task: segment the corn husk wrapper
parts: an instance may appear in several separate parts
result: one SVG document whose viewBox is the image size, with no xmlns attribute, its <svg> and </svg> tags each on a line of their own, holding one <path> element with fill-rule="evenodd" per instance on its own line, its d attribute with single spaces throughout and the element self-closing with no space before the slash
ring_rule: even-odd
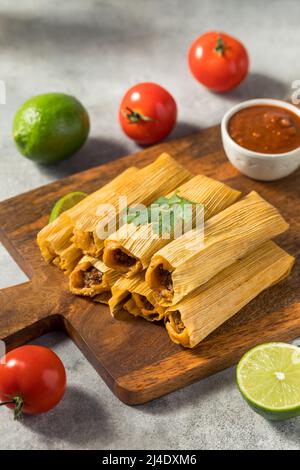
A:
<svg viewBox="0 0 300 470">
<path fill-rule="evenodd" d="M 240 310 L 260 293 L 289 275 L 294 263 L 294 258 L 280 248 L 273 241 L 267 241 L 257 249 L 241 259 L 237 261 L 183 299 L 176 305 L 169 308 L 166 313 L 165 324 L 169 335 L 172 341 L 185 347 L 193 348 L 218 327 Z"/>
<path fill-rule="evenodd" d="M 85 254 L 72 272 L 69 279 L 69 287 L 71 292 L 77 295 L 80 295 L 92 297 L 99 295 L 98 299 L 94 299 L 98 302 L 100 298 L 110 298 L 111 294 L 111 288 L 120 276 L 113 270 L 105 265 L 101 260 L 86 255 Z M 85 283 L 85 275 L 89 272 L 90 268 L 94 268 L 101 273 L 101 281 L 94 282 L 90 281 L 88 287 Z"/>
<path fill-rule="evenodd" d="M 130 277 L 148 267 L 152 256 L 156 252 L 172 241 L 172 238 L 167 238 L 165 234 L 159 234 L 155 233 L 154 223 L 148 223 L 138 226 L 132 223 L 123 225 L 120 229 L 109 237 L 105 242 L 105 247 L 103 257 L 103 261 L 109 266 L 126 276 Z M 197 175 L 174 191 L 177 195 L 191 202 L 204 205 L 204 219 L 206 220 L 218 213 L 235 202 L 239 197 L 241 193 L 220 182 L 203 175 Z M 120 251 L 131 258 L 129 264 L 126 257 L 123 263 L 117 255 Z M 197 214 L 194 210 L 193 218 L 191 222 L 193 227 L 197 218 Z M 166 197 L 172 196 L 173 192 Z"/>
<path fill-rule="evenodd" d="M 71 242 L 70 246 L 69 243 L 67 247 L 67 248 L 59 250 L 56 255 L 52 260 L 52 264 L 56 265 L 57 267 L 65 272 L 65 274 L 70 274 L 76 265 L 80 260 L 82 256 L 82 252 L 75 247 L 74 243 Z"/>
<path fill-rule="evenodd" d="M 54 264 L 68 273 L 75 267 L 82 255 L 82 251 L 72 243 L 74 226 L 79 217 L 88 210 L 98 207 L 99 204 L 109 202 L 112 196 L 119 187 L 137 174 L 138 169 L 134 167 L 130 167 L 100 189 L 89 195 L 73 207 L 63 213 L 51 223 L 45 226 L 37 235 L 37 242 L 41 251 L 42 255 L 46 262 Z"/>
<path fill-rule="evenodd" d="M 172 242 L 153 256 L 145 277 L 149 286 L 161 295 L 160 304 L 166 306 L 176 304 L 184 297 L 241 257 L 253 250 L 261 244 L 285 231 L 289 226 L 277 210 L 265 200 L 253 191 L 243 199 L 229 207 L 206 222 L 204 229 L 204 241 L 195 230 L 187 233 Z"/>
<path fill-rule="evenodd" d="M 139 273 L 130 278 L 120 277 L 116 282 L 112 288 L 112 296 L 109 302 L 109 306 L 111 310 L 112 315 L 116 314 L 121 308 L 123 308 L 133 315 L 142 317 L 149 321 L 160 321 L 164 316 L 165 308 L 158 305 L 157 300 L 157 294 L 149 288 L 144 279 L 144 273 Z"/>
<path fill-rule="evenodd" d="M 110 199 L 109 202 L 115 209 L 114 219 L 119 216 L 119 195 L 126 197 L 128 206 L 139 204 L 149 205 L 158 198 L 161 194 L 168 193 L 187 180 L 191 179 L 192 175 L 171 157 L 164 153 L 151 164 L 141 169 L 136 176 L 126 184 L 121 184 L 118 190 Z M 74 231 L 74 242 L 77 247 L 81 249 L 83 253 L 97 257 L 101 257 L 104 247 L 104 238 L 98 237 L 99 229 L 99 224 L 108 225 L 112 217 L 105 215 L 99 215 L 99 211 L 93 209 L 85 212 L 76 223 Z"/>
</svg>

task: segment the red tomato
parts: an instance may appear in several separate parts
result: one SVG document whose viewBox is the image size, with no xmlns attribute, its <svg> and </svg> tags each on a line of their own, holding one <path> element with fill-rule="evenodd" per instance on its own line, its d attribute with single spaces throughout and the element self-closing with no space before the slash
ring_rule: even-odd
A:
<svg viewBox="0 0 300 470">
<path fill-rule="evenodd" d="M 119 110 L 119 118 L 121 126 L 128 137 L 141 144 L 151 144 L 160 141 L 171 132 L 176 122 L 177 110 L 176 103 L 170 93 L 160 86 L 154 83 L 141 83 L 130 88 L 122 99 Z"/>
<path fill-rule="evenodd" d="M 188 58 L 190 70 L 196 79 L 208 88 L 216 92 L 225 92 L 230 90 L 237 86 L 246 76 L 248 71 L 249 61 L 247 52 L 244 46 L 236 39 L 224 33 L 212 32 L 207 32 L 194 41 L 189 51 Z"/>
<path fill-rule="evenodd" d="M 28 345 L 17 348 L 6 354 L 5 359 L 0 365 L 0 400 L 9 407 L 15 409 L 15 418 L 20 417 L 21 413 L 36 414 L 47 412 L 58 404 L 64 395 L 66 384 L 66 376 L 65 369 L 60 359 L 54 352 L 47 348 L 33 345 Z"/>
</svg>

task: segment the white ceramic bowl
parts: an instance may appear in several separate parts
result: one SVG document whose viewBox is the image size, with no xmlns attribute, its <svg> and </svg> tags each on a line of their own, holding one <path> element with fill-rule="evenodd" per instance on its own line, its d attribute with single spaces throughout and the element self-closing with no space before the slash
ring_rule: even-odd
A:
<svg viewBox="0 0 300 470">
<path fill-rule="evenodd" d="M 231 117 L 240 110 L 255 105 L 271 105 L 278 106 L 290 110 L 300 117 L 300 109 L 293 105 L 280 100 L 270 99 L 252 99 L 236 105 L 229 110 L 224 116 L 221 123 L 221 128 L 222 140 L 225 152 L 232 165 L 236 167 L 240 172 L 254 179 L 265 181 L 270 181 L 279 179 L 289 175 L 297 169 L 300 165 L 300 147 L 286 153 L 272 154 L 268 154 L 252 151 L 238 145 L 230 136 L 228 130 L 228 123 Z"/>
</svg>

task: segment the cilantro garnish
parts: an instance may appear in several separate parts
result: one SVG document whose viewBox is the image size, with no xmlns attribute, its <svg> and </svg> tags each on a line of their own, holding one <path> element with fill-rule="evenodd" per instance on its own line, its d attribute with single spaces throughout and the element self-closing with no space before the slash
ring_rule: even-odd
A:
<svg viewBox="0 0 300 470">
<path fill-rule="evenodd" d="M 152 229 L 155 234 L 161 235 L 174 233 L 177 227 L 181 228 L 191 222 L 196 209 L 199 208 L 203 208 L 203 205 L 188 200 L 180 196 L 175 192 L 171 197 L 167 198 L 163 196 L 159 198 L 144 210 L 135 207 L 129 208 L 124 220 L 125 223 L 132 223 L 136 225 L 143 225 L 147 223 L 152 223 Z"/>
</svg>

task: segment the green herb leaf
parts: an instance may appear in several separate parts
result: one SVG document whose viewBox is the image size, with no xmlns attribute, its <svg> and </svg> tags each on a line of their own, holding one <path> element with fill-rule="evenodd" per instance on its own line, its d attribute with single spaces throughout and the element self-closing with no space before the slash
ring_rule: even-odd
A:
<svg viewBox="0 0 300 470">
<path fill-rule="evenodd" d="M 136 225 L 142 225 L 152 222 L 152 229 L 155 234 L 161 235 L 174 233 L 177 224 L 181 224 L 180 227 L 188 223 L 192 220 L 194 211 L 198 208 L 203 208 L 203 204 L 199 204 L 188 200 L 180 196 L 175 192 L 171 197 L 167 198 L 163 196 L 160 197 L 145 210 L 141 213 L 139 209 L 129 208 L 124 220 L 125 223 L 133 223 Z"/>
</svg>

